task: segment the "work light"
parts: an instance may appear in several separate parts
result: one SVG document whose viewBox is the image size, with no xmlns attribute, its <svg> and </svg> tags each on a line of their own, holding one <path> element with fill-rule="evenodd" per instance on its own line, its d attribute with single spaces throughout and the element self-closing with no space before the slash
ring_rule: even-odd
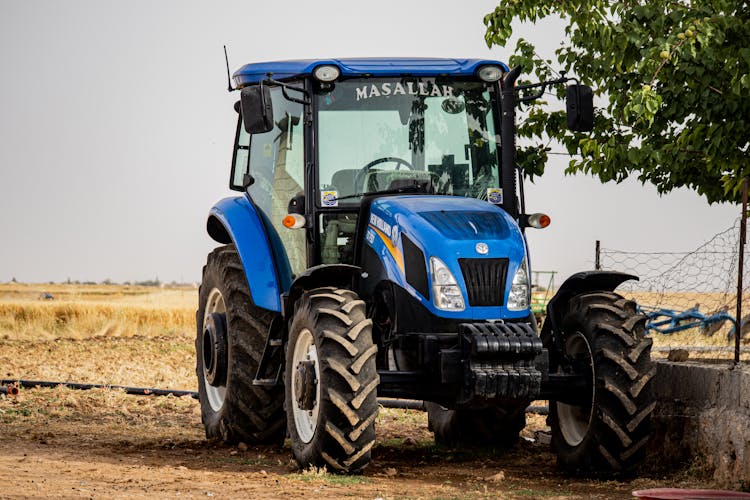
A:
<svg viewBox="0 0 750 500">
<path fill-rule="evenodd" d="M 493 82 L 497 81 L 501 79 L 503 75 L 503 70 L 499 66 L 491 65 L 483 65 L 485 66 L 480 66 L 477 72 L 479 78 L 486 82 Z"/>
<path fill-rule="evenodd" d="M 340 71 L 338 67 L 333 65 L 322 65 L 315 68 L 313 72 L 313 76 L 318 80 L 322 82 L 331 82 L 337 79 L 340 75 Z"/>
</svg>

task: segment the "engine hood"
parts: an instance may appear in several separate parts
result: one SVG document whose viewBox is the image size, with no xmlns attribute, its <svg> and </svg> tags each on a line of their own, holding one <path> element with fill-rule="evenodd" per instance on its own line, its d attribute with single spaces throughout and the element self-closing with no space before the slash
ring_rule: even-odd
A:
<svg viewBox="0 0 750 500">
<path fill-rule="evenodd" d="M 529 311 L 508 311 L 505 305 L 512 278 L 526 256 L 525 240 L 516 222 L 500 207 L 472 198 L 442 196 L 411 195 L 379 198 L 371 203 L 366 242 L 385 260 L 393 259 L 388 278 L 396 281 L 438 316 L 477 319 L 496 319 L 527 316 Z M 466 294 L 468 286 L 462 271 L 461 262 L 465 265 L 468 259 L 507 259 L 505 276 L 499 285 L 503 290 L 502 306 L 471 306 L 465 296 L 466 310 L 459 312 L 438 311 L 432 304 L 430 293 L 431 280 L 429 263 L 432 256 L 444 261 Z"/>
<path fill-rule="evenodd" d="M 371 204 L 371 224 L 381 219 L 392 226 L 395 224 L 401 230 L 418 240 L 437 237 L 460 242 L 496 241 L 517 240 L 522 237 L 521 233 L 513 219 L 503 210 L 497 206 L 472 198 L 420 195 L 422 196 L 405 196 L 382 198 L 375 201 Z"/>
</svg>

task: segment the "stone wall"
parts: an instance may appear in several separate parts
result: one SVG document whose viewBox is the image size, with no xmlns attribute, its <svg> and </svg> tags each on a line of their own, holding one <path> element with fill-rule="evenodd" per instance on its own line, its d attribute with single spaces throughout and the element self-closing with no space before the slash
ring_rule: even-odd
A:
<svg viewBox="0 0 750 500">
<path fill-rule="evenodd" d="M 750 487 L 750 366 L 744 364 L 734 369 L 727 360 L 720 363 L 658 361 L 654 389 L 658 404 L 654 417 L 655 437 L 651 445 L 651 452 L 674 463 L 688 462 L 698 458 L 705 460 L 706 464 L 714 470 L 714 478 L 720 486 L 734 489 Z"/>
</svg>

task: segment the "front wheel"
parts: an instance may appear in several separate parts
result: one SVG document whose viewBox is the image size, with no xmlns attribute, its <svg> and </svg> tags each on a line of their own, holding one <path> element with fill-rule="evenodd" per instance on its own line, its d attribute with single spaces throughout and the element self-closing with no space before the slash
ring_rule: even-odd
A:
<svg viewBox="0 0 750 500">
<path fill-rule="evenodd" d="M 286 388 L 285 405 L 290 439 L 294 457 L 301 467 L 326 466 L 336 471 L 348 473 L 360 470 L 369 463 L 375 439 L 374 423 L 378 412 L 377 395 L 378 378 L 375 361 L 377 349 L 372 340 L 372 321 L 365 316 L 365 304 L 353 291 L 333 288 L 319 288 L 305 293 L 298 302 L 289 332 L 286 354 L 285 384 Z"/>
<path fill-rule="evenodd" d="M 652 340 L 644 337 L 646 317 L 637 313 L 635 303 L 614 293 L 599 292 L 582 294 L 573 298 L 562 323 L 564 352 L 554 357 L 559 372 L 582 374 L 587 381 L 588 393 L 582 404 L 570 404 L 550 400 L 550 413 L 548 421 L 552 430 L 552 446 L 562 467 L 573 472 L 602 472 L 611 471 L 626 472 L 634 468 L 643 458 L 646 445 L 651 435 L 650 418 L 656 404 L 650 389 L 650 382 L 657 371 L 650 359 Z"/>
</svg>

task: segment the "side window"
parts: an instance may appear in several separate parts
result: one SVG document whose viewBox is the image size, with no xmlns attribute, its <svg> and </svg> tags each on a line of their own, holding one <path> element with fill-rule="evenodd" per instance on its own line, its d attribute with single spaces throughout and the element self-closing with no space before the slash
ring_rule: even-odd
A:
<svg viewBox="0 0 750 500">
<path fill-rule="evenodd" d="M 287 100 L 279 87 L 273 87 L 271 91 L 274 116 L 274 127 L 271 131 L 261 134 L 254 134 L 249 139 L 249 149 L 242 150 L 242 131 L 238 136 L 238 145 L 235 162 L 235 172 L 233 181 L 241 183 L 244 171 L 239 175 L 240 157 L 244 151 L 249 151 L 249 172 L 256 181 L 247 189 L 256 206 L 266 214 L 279 235 L 287 254 L 292 272 L 296 275 L 307 268 L 305 230 L 289 229 L 283 226 L 282 221 L 287 213 L 289 201 L 297 195 L 304 192 L 304 132 L 303 105 Z"/>
<path fill-rule="evenodd" d="M 250 135 L 246 132 L 242 123 L 241 114 L 238 119 L 235 143 L 235 148 L 233 156 L 232 171 L 230 182 L 230 189 L 242 191 L 242 186 L 244 175 L 247 171 L 250 143 Z"/>
</svg>

